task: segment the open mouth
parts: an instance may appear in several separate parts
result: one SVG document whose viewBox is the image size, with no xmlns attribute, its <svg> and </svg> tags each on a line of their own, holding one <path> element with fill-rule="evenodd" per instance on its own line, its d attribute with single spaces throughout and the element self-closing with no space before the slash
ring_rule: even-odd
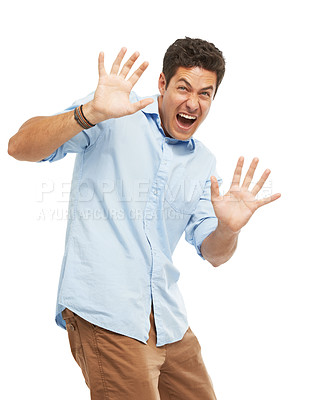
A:
<svg viewBox="0 0 310 400">
<path fill-rule="evenodd" d="M 197 119 L 197 118 L 198 117 L 183 113 L 178 113 L 176 117 L 178 124 L 182 129 L 189 129 L 194 123 Z"/>
</svg>

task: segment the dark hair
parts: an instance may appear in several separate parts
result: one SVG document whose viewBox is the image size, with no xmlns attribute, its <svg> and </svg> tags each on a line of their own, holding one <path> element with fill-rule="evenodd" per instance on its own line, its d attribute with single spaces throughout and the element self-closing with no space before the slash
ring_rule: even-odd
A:
<svg viewBox="0 0 310 400">
<path fill-rule="evenodd" d="M 166 88 L 179 67 L 191 68 L 192 67 L 200 67 L 216 73 L 217 79 L 215 94 L 224 76 L 225 70 L 225 60 L 222 53 L 214 44 L 201 39 L 194 39 L 187 37 L 184 39 L 177 39 L 166 51 L 163 61 L 163 71 L 166 81 Z"/>
</svg>

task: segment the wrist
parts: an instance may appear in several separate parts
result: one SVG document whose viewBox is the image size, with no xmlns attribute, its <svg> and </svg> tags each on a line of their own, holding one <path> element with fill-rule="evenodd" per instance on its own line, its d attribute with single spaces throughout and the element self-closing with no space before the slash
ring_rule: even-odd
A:
<svg viewBox="0 0 310 400">
<path fill-rule="evenodd" d="M 218 225 L 217 229 L 220 233 L 225 235 L 226 236 L 231 237 L 238 236 L 239 232 L 240 234 L 241 228 L 239 229 L 235 228 L 237 227 L 232 227 L 222 221 L 218 219 Z"/>
<path fill-rule="evenodd" d="M 92 123 L 94 125 L 107 119 L 105 116 L 97 112 L 94 107 L 93 100 L 91 100 L 91 101 L 83 105 L 83 112 L 88 121 Z"/>
</svg>

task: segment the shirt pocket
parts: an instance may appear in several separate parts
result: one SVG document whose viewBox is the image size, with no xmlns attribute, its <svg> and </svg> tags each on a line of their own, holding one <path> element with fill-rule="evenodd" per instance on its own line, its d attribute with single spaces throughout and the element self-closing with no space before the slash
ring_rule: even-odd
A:
<svg viewBox="0 0 310 400">
<path fill-rule="evenodd" d="M 175 211 L 179 213 L 186 214 L 192 214 L 196 208 L 198 204 L 200 198 L 203 192 L 203 186 L 205 182 L 202 182 L 192 176 L 193 175 L 188 174 L 185 168 L 181 167 L 171 175 L 170 179 L 167 183 L 165 190 L 165 202 Z"/>
</svg>

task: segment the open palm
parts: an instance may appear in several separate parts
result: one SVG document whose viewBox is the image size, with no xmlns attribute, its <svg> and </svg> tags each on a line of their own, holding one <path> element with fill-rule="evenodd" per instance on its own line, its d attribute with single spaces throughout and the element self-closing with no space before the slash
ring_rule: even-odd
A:
<svg viewBox="0 0 310 400">
<path fill-rule="evenodd" d="M 99 53 L 98 64 L 99 79 L 97 88 L 94 95 L 93 103 L 93 107 L 96 113 L 101 116 L 101 120 L 112 118 L 116 118 L 135 113 L 154 101 L 150 98 L 141 100 L 135 103 L 130 102 L 129 96 L 132 89 L 148 66 L 148 62 L 143 62 L 137 70 L 126 81 L 126 78 L 133 65 L 139 56 L 138 52 L 134 53 L 123 66 L 119 73 L 120 66 L 126 52 L 126 48 L 124 46 L 117 56 L 111 68 L 110 74 L 107 73 L 104 66 L 104 52 Z"/>
<path fill-rule="evenodd" d="M 229 227 L 234 232 L 238 232 L 249 220 L 253 214 L 258 208 L 275 200 L 281 196 L 280 193 L 275 194 L 260 200 L 256 199 L 256 196 L 263 186 L 267 179 L 271 171 L 267 169 L 250 192 L 249 189 L 255 171 L 258 163 L 258 158 L 253 159 L 242 184 L 240 187 L 240 182 L 244 159 L 243 157 L 240 157 L 237 164 L 233 177 L 232 183 L 229 190 L 224 196 L 220 196 L 219 187 L 217 180 L 213 175 L 211 178 L 211 200 L 216 215 L 219 221 Z"/>
</svg>

